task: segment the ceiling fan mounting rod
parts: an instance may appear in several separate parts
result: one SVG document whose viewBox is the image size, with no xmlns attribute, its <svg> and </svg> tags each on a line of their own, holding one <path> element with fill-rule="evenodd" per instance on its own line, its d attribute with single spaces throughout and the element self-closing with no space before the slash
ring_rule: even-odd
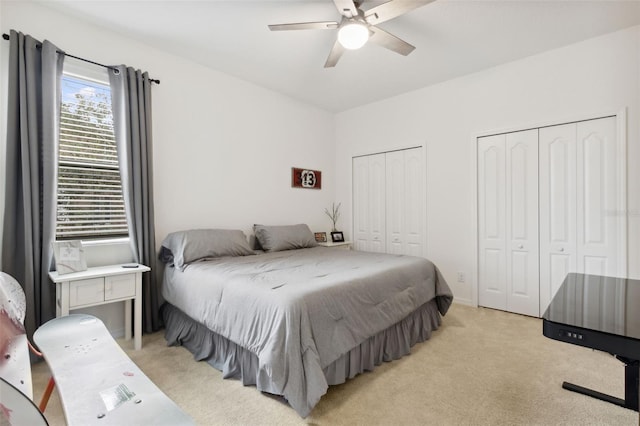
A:
<svg viewBox="0 0 640 426">
<path fill-rule="evenodd" d="M 370 26 L 364 18 L 364 16 L 355 16 L 357 17 L 346 18 L 348 17 L 343 17 L 340 23 L 339 28 L 349 24 L 359 24 L 368 27 Z"/>
</svg>

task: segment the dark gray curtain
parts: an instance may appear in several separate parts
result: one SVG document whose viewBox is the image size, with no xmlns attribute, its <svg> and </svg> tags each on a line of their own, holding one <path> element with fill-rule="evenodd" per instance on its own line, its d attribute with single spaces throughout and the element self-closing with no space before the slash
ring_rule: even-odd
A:
<svg viewBox="0 0 640 426">
<path fill-rule="evenodd" d="M 122 65 L 109 72 L 112 97 L 112 103 L 116 141 L 123 188 L 123 192 L 131 245 L 135 261 L 150 267 L 152 272 L 143 274 L 143 330 L 148 333 L 158 330 L 161 326 L 159 311 L 161 296 L 158 286 L 156 259 L 153 192 L 151 112 L 151 84 L 148 74 Z"/>
<path fill-rule="evenodd" d="M 2 270 L 12 276 L 21 284 L 25 291 L 27 305 L 25 323 L 28 335 L 31 336 L 37 327 L 55 316 L 55 285 L 48 279 L 48 272 L 53 268 L 53 257 L 51 243 L 55 237 L 58 149 L 61 79 L 64 55 L 58 54 L 56 46 L 47 41 L 41 43 L 29 36 L 12 30 L 10 34 L 10 44 L 8 78 L 8 99 L 4 217 L 2 247 Z"/>
</svg>

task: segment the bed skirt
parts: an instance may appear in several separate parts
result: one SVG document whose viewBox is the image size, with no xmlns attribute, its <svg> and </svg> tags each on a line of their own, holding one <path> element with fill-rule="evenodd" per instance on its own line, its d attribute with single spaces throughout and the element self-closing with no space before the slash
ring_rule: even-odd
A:
<svg viewBox="0 0 640 426">
<path fill-rule="evenodd" d="M 436 300 L 432 299 L 399 322 L 371 337 L 322 369 L 329 385 L 337 385 L 366 371 L 370 371 L 383 362 L 395 360 L 410 353 L 411 347 L 417 343 L 429 339 L 433 330 L 437 329 L 441 323 L 441 319 Z M 161 307 L 165 326 L 165 339 L 170 346 L 182 345 L 192 353 L 197 361 L 205 361 L 223 373 L 223 378 L 232 378 L 241 380 L 244 385 L 255 385 L 258 372 L 259 361 L 257 355 L 210 330 L 202 324 L 192 319 L 180 310 L 167 302 Z M 268 388 L 260 391 L 271 392 Z"/>
</svg>

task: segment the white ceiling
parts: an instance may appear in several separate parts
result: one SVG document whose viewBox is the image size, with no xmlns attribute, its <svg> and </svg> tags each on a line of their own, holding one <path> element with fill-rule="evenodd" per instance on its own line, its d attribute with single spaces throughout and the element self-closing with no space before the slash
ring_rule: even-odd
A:
<svg viewBox="0 0 640 426">
<path fill-rule="evenodd" d="M 339 21 L 340 17 L 332 0 L 221 1 L 215 0 L 186 1 L 148 0 L 137 1 L 103 0 L 82 1 L 48 0 L 46 5 L 163 50 L 333 112 L 338 112 L 555 48 L 635 25 L 640 24 L 640 1 L 592 1 L 570 0 L 535 1 L 525 0 L 438 0 L 379 26 L 417 47 L 407 58 L 375 45 L 368 45 L 357 51 L 346 51 L 335 68 L 324 69 L 323 65 L 335 40 L 336 30 L 317 30 L 274 32 L 268 31 L 267 24 L 315 21 Z M 365 10 L 383 2 L 366 0 L 361 8 Z M 162 79 L 161 69 L 152 76 Z"/>
</svg>

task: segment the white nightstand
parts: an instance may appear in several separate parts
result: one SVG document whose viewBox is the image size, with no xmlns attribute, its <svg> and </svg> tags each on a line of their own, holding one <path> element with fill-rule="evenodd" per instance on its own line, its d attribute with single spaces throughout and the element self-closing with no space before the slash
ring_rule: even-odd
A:
<svg viewBox="0 0 640 426">
<path fill-rule="evenodd" d="M 134 346 L 136 350 L 140 350 L 142 343 L 142 273 L 151 269 L 143 264 L 133 268 L 127 268 L 122 265 L 111 265 L 107 266 L 89 268 L 84 271 L 60 275 L 55 271 L 49 272 L 50 279 L 56 284 L 56 317 L 67 316 L 70 310 L 124 301 L 125 305 L 125 336 L 126 340 L 131 340 L 131 301 L 134 300 Z"/>
<path fill-rule="evenodd" d="M 317 243 L 321 246 L 328 247 L 332 247 L 350 250 L 352 242 L 350 241 L 345 241 L 343 242 L 321 242 Z"/>
</svg>

